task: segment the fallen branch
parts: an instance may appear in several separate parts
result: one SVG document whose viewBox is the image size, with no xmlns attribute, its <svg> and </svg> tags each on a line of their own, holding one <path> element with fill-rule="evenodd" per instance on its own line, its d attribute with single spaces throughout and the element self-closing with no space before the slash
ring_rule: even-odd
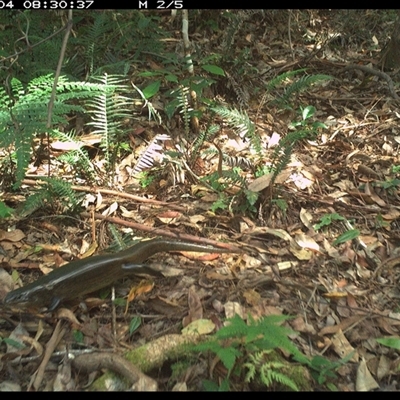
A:
<svg viewBox="0 0 400 400">
<path fill-rule="evenodd" d="M 393 81 L 389 75 L 383 72 L 367 66 L 353 64 L 347 65 L 344 70 L 357 69 L 358 69 L 364 72 L 372 74 L 384 79 L 387 82 L 391 96 L 395 99 L 399 101 L 400 99 L 395 90 Z"/>
<path fill-rule="evenodd" d="M 141 231 L 165 237 L 174 238 L 178 240 L 187 240 L 192 242 L 210 245 L 221 248 L 227 249 L 233 252 L 241 253 L 243 250 L 235 246 L 228 244 L 209 239 L 178 232 L 179 233 L 172 232 L 168 230 L 158 228 L 154 228 L 147 225 L 123 220 L 123 219 L 117 217 L 113 217 L 105 216 L 101 214 L 95 213 L 93 216 L 94 219 L 99 219 L 111 222 L 120 225 L 132 228 Z M 79 215 L 84 218 L 92 218 L 92 214 L 88 212 L 83 212 Z"/>
</svg>

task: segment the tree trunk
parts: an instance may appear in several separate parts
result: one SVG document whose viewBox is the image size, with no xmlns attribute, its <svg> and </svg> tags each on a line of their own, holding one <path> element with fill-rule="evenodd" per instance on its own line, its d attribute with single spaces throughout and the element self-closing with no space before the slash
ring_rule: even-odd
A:
<svg viewBox="0 0 400 400">
<path fill-rule="evenodd" d="M 396 13 L 398 14 L 390 40 L 387 44 L 382 50 L 381 62 L 382 70 L 387 70 L 400 69 L 400 10 Z"/>
</svg>

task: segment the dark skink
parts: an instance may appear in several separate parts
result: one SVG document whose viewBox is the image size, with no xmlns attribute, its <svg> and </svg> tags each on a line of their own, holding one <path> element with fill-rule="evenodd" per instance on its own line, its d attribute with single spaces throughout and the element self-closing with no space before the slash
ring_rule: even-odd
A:
<svg viewBox="0 0 400 400">
<path fill-rule="evenodd" d="M 174 251 L 187 251 L 217 253 L 229 253 L 235 251 L 187 242 L 182 242 L 165 239 L 154 239 L 141 242 L 123 251 L 113 254 L 99 255 L 71 262 L 55 270 L 33 282 L 23 287 L 9 292 L 5 298 L 4 303 L 11 305 L 23 303 L 30 306 L 41 307 L 46 306 L 49 310 L 53 310 L 62 302 L 72 300 L 110 285 L 117 280 L 129 274 L 147 272 L 146 266 L 140 264 L 156 253 Z"/>
</svg>

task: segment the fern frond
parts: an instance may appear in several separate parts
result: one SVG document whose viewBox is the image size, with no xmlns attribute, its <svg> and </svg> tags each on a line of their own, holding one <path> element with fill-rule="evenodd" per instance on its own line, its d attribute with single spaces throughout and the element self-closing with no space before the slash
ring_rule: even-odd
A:
<svg viewBox="0 0 400 400">
<path fill-rule="evenodd" d="M 303 72 L 307 70 L 305 69 L 306 68 L 302 69 L 291 71 L 286 72 L 279 75 L 273 79 L 269 82 L 268 81 L 267 88 L 266 86 L 267 91 L 271 91 L 281 84 L 286 80 L 291 77 Z"/>
<path fill-rule="evenodd" d="M 80 202 L 80 200 L 77 196 L 70 183 L 60 179 L 41 177 L 42 185 L 37 189 L 35 193 L 28 197 L 23 206 L 22 213 L 24 215 L 28 215 L 39 208 L 46 206 L 57 204 L 61 204 L 66 208 L 70 210 L 76 209 Z"/>
<path fill-rule="evenodd" d="M 255 127 L 245 111 L 240 112 L 236 109 L 230 109 L 226 107 L 222 106 L 214 107 L 213 106 L 212 110 L 223 118 L 227 124 L 231 126 L 236 132 L 239 136 L 248 138 L 258 155 L 261 156 L 262 154 L 262 149 L 260 137 L 255 133 Z"/>
<path fill-rule="evenodd" d="M 245 88 L 243 84 L 239 85 L 233 76 L 226 71 L 225 70 L 226 76 L 227 76 L 232 87 L 236 95 L 238 102 L 242 109 L 248 106 L 249 98 L 250 96 L 248 92 Z"/>
<path fill-rule="evenodd" d="M 240 29 L 242 25 L 251 15 L 245 10 L 236 10 L 237 12 L 228 14 L 228 18 L 231 20 L 226 29 L 223 36 L 222 43 L 222 47 L 225 54 L 229 54 L 234 41 L 236 35 Z"/>
<path fill-rule="evenodd" d="M 185 86 L 181 85 L 180 84 L 179 88 L 172 92 L 172 94 L 177 94 L 177 98 L 178 102 L 177 106 L 180 110 L 179 112 L 182 116 L 183 121 L 184 123 L 184 127 L 186 135 L 188 135 L 190 131 L 190 120 L 191 116 L 190 114 L 193 110 L 194 109 L 190 106 L 189 93 L 189 88 Z"/>
<path fill-rule="evenodd" d="M 200 131 L 199 134 L 195 140 L 193 145 L 192 154 L 197 157 L 197 153 L 199 149 L 203 146 L 204 143 L 214 137 L 216 133 L 221 129 L 218 125 L 212 125 L 208 127 L 206 131 Z"/>
<path fill-rule="evenodd" d="M 75 130 L 65 133 L 58 130 L 53 130 L 53 136 L 54 136 L 62 141 L 67 142 L 71 141 L 78 144 L 78 148 L 70 151 L 58 157 L 58 159 L 73 167 L 77 173 L 87 175 L 92 183 L 95 181 L 95 170 L 93 165 L 85 148 L 83 148 L 82 143 L 76 140 L 76 134 Z"/>
<path fill-rule="evenodd" d="M 35 136 L 44 132 L 55 133 L 52 129 L 47 128 L 48 103 L 50 99 L 54 79 L 53 74 L 33 78 L 27 85 L 25 90 L 21 82 L 14 77 L 11 81 L 11 95 L 7 94 L 4 90 L 0 91 L 0 126 L 3 130 L 0 136 L 0 147 L 8 148 L 14 144 L 16 156 L 16 186 L 18 186 L 23 178 L 31 157 L 31 145 Z M 92 98 L 105 90 L 104 85 L 81 82 L 68 82 L 65 77 L 60 77 L 59 83 L 57 87 L 57 96 L 54 104 L 52 122 L 56 124 L 67 124 L 66 115 L 73 112 L 84 112 L 83 106 L 67 103 L 71 100 L 82 98 Z M 113 81 L 110 91 L 117 83 Z M 115 114 L 119 115 L 119 109 Z"/>
<path fill-rule="evenodd" d="M 261 380 L 267 387 L 271 386 L 273 382 L 277 382 L 281 384 L 290 388 L 295 391 L 299 391 L 298 387 L 292 379 L 288 376 L 283 373 L 276 371 L 279 369 L 285 368 L 284 364 L 277 362 L 268 362 L 270 363 L 263 364 L 260 368 L 260 376 Z"/>
<path fill-rule="evenodd" d="M 328 75 L 319 74 L 314 75 L 306 75 L 301 77 L 296 81 L 285 89 L 284 95 L 277 99 L 276 102 L 280 102 L 286 104 L 289 100 L 292 95 L 299 93 L 309 88 L 314 84 L 333 79 L 334 78 Z"/>
<path fill-rule="evenodd" d="M 242 169 L 249 169 L 253 171 L 255 170 L 255 166 L 253 164 L 249 159 L 239 156 L 229 156 L 225 154 L 224 153 L 223 158 L 227 165 L 233 167 L 238 167 Z"/>
<path fill-rule="evenodd" d="M 160 134 L 155 136 L 146 149 L 140 156 L 133 170 L 133 174 L 141 172 L 145 168 L 150 168 L 153 164 L 154 159 L 158 158 L 162 155 L 158 152 L 164 149 L 156 142 L 161 141 L 170 140 L 171 138 L 167 135 L 162 135 Z"/>
<path fill-rule="evenodd" d="M 101 141 L 100 146 L 104 152 L 107 168 L 110 175 L 114 169 L 115 159 L 120 147 L 120 138 L 123 131 L 123 122 L 125 118 L 131 118 L 131 113 L 129 107 L 131 100 L 122 94 L 128 89 L 122 82 L 123 78 L 104 74 L 104 76 L 96 79 L 100 81 L 100 92 L 86 102 L 90 109 L 89 111 L 92 115 L 92 121 L 87 124 L 95 127 L 94 133 L 101 134 Z"/>
</svg>

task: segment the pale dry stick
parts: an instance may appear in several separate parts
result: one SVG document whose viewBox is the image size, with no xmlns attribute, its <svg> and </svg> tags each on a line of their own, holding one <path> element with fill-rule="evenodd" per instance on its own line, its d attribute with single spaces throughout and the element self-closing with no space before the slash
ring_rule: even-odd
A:
<svg viewBox="0 0 400 400">
<path fill-rule="evenodd" d="M 293 49 L 291 34 L 291 22 L 292 10 L 289 9 L 288 12 L 289 12 L 288 23 L 288 34 L 289 46 L 291 53 L 293 62 L 294 60 L 295 62 L 295 57 Z"/>
<path fill-rule="evenodd" d="M 118 354 L 102 353 L 94 353 L 90 354 L 78 355 L 73 361 L 72 364 L 76 369 L 84 371 L 88 373 L 105 369 L 107 369 L 119 374 L 126 378 L 133 386 L 134 384 L 136 390 L 157 391 L 158 386 L 156 381 L 143 373 L 139 368 Z"/>
<path fill-rule="evenodd" d="M 143 203 L 152 204 L 158 206 L 165 206 L 171 209 L 184 212 L 188 211 L 187 207 L 180 206 L 176 204 L 146 198 L 134 195 L 127 193 L 120 192 L 113 190 L 93 187 L 87 186 L 82 186 L 72 185 L 71 188 L 76 191 L 94 193 L 98 193 L 111 195 L 120 197 Z M 39 183 L 35 180 L 29 179 L 23 179 L 22 184 L 33 186 Z M 41 177 L 37 177 L 38 181 Z"/>
<path fill-rule="evenodd" d="M 42 383 L 44 376 L 45 369 L 55 349 L 67 331 L 66 324 L 62 321 L 59 320 L 49 341 L 46 346 L 46 349 L 41 363 L 38 369 L 32 378 L 33 378 L 29 386 L 33 385 L 34 389 L 37 391 Z"/>
</svg>

